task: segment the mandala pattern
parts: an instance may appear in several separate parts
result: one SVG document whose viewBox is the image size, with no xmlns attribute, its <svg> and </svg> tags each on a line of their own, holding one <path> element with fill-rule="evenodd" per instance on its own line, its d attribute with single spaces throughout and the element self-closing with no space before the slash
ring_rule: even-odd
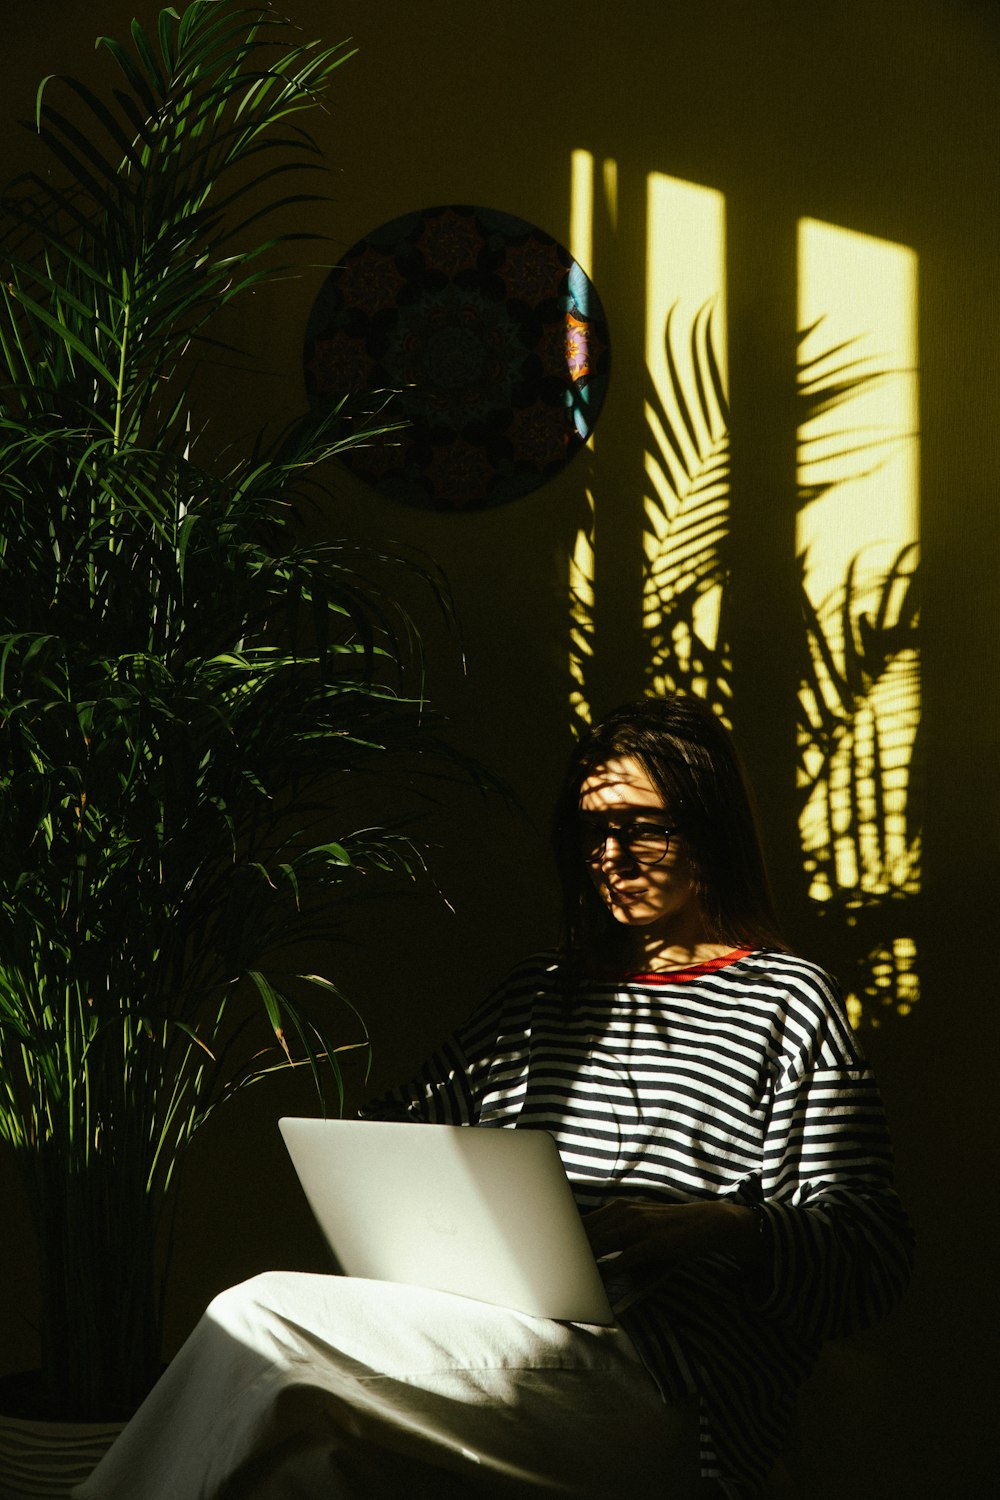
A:
<svg viewBox="0 0 1000 1500">
<path fill-rule="evenodd" d="M 522 220 L 483 208 L 449 205 L 403 216 L 364 237 L 329 275 L 312 310 L 305 341 L 304 370 L 310 401 L 321 406 L 344 402 L 345 424 L 375 428 L 390 422 L 406 423 L 392 432 L 372 431 L 364 446 L 346 450 L 343 461 L 357 475 L 402 504 L 440 511 L 467 511 L 506 503 L 529 493 L 561 469 L 587 441 L 604 400 L 610 365 L 609 333 L 598 296 L 582 269 L 550 235 Z"/>
</svg>

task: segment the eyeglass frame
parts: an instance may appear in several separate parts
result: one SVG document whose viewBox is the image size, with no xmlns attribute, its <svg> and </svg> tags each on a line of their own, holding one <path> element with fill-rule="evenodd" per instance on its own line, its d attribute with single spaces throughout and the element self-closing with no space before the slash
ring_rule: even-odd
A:
<svg viewBox="0 0 1000 1500">
<path fill-rule="evenodd" d="M 602 836 L 598 837 L 598 828 L 594 826 L 594 844 L 590 850 L 580 849 L 581 859 L 588 864 L 598 864 L 605 858 L 608 839 L 613 837 L 618 845 L 641 868 L 652 868 L 661 864 L 669 852 L 672 836 L 682 831 L 679 827 L 647 823 L 643 824 L 632 820 L 621 824 L 605 825 Z M 638 857 L 632 847 L 632 839 L 638 836 L 636 832 L 628 833 L 627 830 L 644 830 L 665 835 L 664 851 L 654 860 L 645 860 Z M 578 829 L 578 839 L 582 847 L 585 824 Z"/>
</svg>

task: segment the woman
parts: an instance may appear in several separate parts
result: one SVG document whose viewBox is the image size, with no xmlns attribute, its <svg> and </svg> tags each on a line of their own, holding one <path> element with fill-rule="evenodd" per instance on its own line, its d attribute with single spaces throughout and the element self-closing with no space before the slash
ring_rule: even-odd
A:
<svg viewBox="0 0 1000 1500">
<path fill-rule="evenodd" d="M 782 1442 L 796 1390 L 822 1339 L 871 1322 L 889 1309 L 909 1279 L 912 1235 L 892 1187 L 890 1150 L 876 1088 L 850 1033 L 831 982 L 813 965 L 789 955 L 778 941 L 750 804 L 734 748 L 720 721 L 698 700 L 677 698 L 634 703 L 611 715 L 577 746 L 557 808 L 554 833 L 567 919 L 561 951 L 523 962 L 424 1069 L 419 1081 L 366 1111 L 374 1117 L 548 1130 L 555 1136 L 597 1257 L 610 1257 L 609 1287 L 620 1325 L 607 1331 L 549 1322 L 415 1289 L 293 1275 L 262 1277 L 218 1298 L 130 1428 L 79 1495 L 97 1500 L 181 1496 L 442 1495 L 758 1495 Z"/>
</svg>

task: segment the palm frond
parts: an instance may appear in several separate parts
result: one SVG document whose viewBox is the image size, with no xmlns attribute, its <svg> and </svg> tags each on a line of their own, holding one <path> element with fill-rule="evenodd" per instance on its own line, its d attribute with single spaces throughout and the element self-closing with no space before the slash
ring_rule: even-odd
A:
<svg viewBox="0 0 1000 1500">
<path fill-rule="evenodd" d="M 222 1102 L 279 1066 L 306 1067 L 324 1096 L 343 1099 L 343 1059 L 366 1054 L 365 1027 L 332 978 L 285 973 L 298 945 L 320 941 L 332 952 L 344 900 L 425 871 L 397 786 L 467 769 L 444 745 L 423 694 L 422 634 L 398 596 L 402 572 L 449 618 L 448 588 L 432 560 L 339 542 L 307 543 L 301 521 L 346 443 L 335 413 L 310 414 L 236 452 L 192 410 L 192 393 L 225 348 L 213 320 L 283 266 L 306 229 L 287 222 L 323 163 L 298 117 L 318 104 L 350 49 L 298 40 L 267 6 L 196 0 L 122 42 L 102 39 L 118 83 L 109 98 L 74 80 L 46 80 L 38 96 L 38 131 L 52 170 L 13 183 L 0 200 L 0 488 L 5 512 L 0 537 L 0 1136 L 15 1147 L 35 1210 L 46 1277 L 44 1355 L 54 1404 L 77 1415 L 106 1415 L 108 1401 L 134 1405 L 159 1368 L 153 1248 L 161 1214 L 187 1143 Z M 128 1256 L 110 1228 L 127 1223 Z"/>
</svg>

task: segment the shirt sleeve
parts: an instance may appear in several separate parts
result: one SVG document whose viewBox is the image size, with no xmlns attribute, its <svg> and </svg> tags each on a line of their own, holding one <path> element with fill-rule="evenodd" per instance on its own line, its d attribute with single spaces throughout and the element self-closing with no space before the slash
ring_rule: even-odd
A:
<svg viewBox="0 0 1000 1500">
<path fill-rule="evenodd" d="M 805 1339 L 837 1337 L 874 1323 L 890 1310 L 909 1283 L 913 1256 L 913 1231 L 893 1186 L 893 1157 L 882 1104 L 873 1076 L 858 1051 L 834 994 L 826 993 L 816 1011 L 816 1024 L 808 1041 L 787 1061 L 775 1085 L 764 1148 L 761 1210 L 772 1253 L 770 1273 L 753 1298 L 762 1313 L 788 1325 Z"/>
<path fill-rule="evenodd" d="M 478 1124 L 482 1099 L 499 1029 L 503 990 L 493 995 L 435 1051 L 410 1083 L 397 1087 L 362 1107 L 358 1114 L 364 1119 L 459 1125 Z"/>
</svg>

